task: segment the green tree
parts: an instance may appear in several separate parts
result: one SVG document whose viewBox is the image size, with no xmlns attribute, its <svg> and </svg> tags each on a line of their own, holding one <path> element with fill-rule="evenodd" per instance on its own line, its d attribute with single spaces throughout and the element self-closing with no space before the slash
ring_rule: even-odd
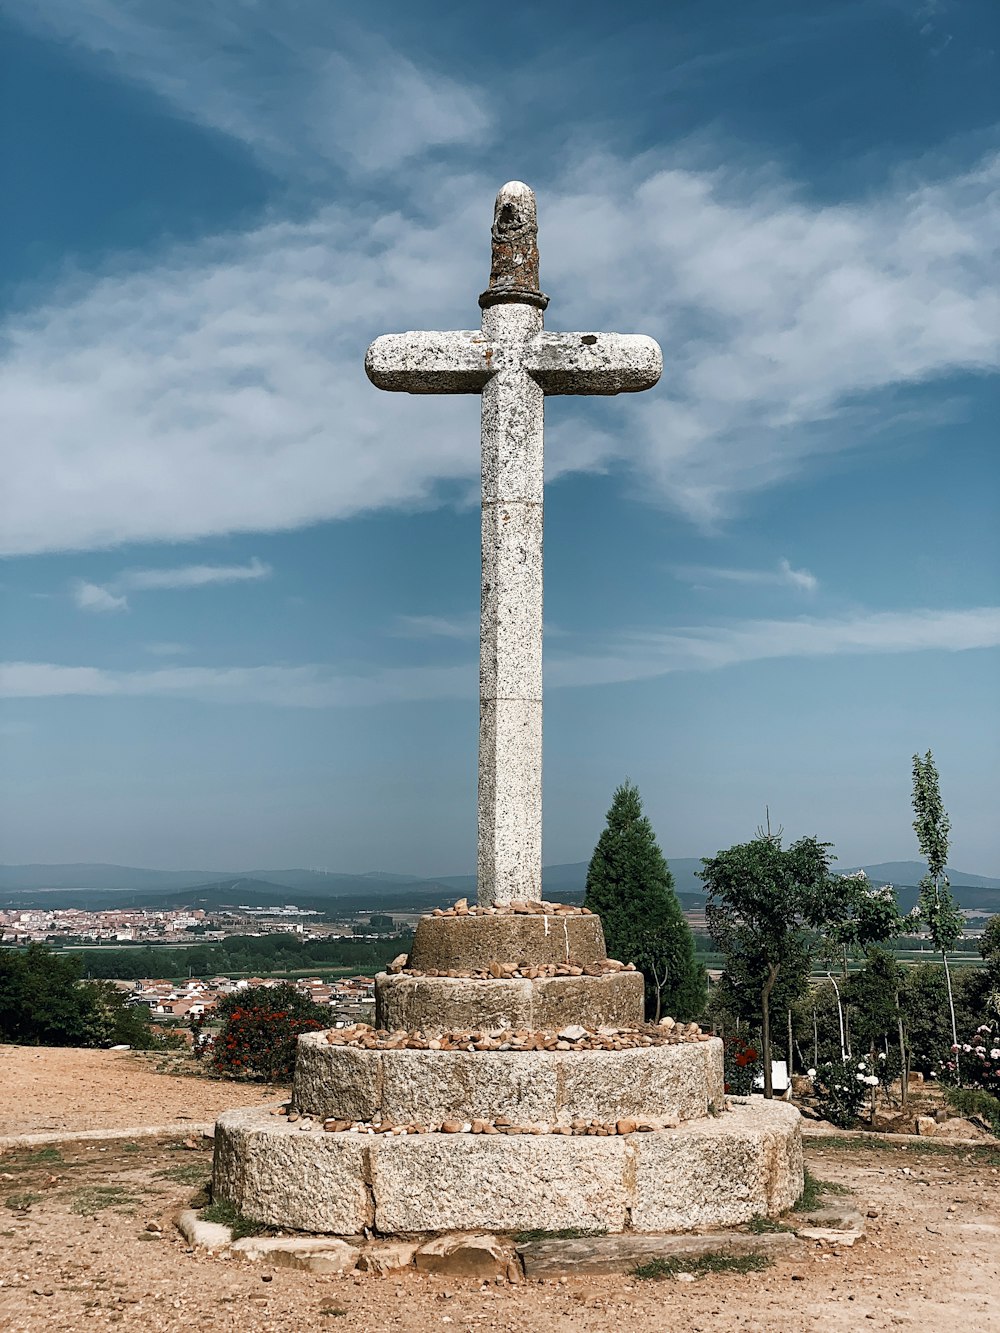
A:
<svg viewBox="0 0 1000 1333">
<path fill-rule="evenodd" d="M 919 886 L 918 911 L 935 947 L 941 954 L 946 981 L 953 1042 L 957 1047 L 958 1039 L 953 990 L 948 955 L 962 936 L 963 919 L 950 892 L 946 869 L 949 846 L 950 820 L 943 806 L 938 775 L 931 751 L 922 758 L 916 753 L 912 760 L 912 799 L 914 815 L 913 825 L 921 853 L 927 861 L 928 869 Z"/>
<path fill-rule="evenodd" d="M 773 1097 L 771 1062 L 771 1014 L 773 993 L 780 979 L 808 976 L 808 965 L 818 932 L 843 919 L 844 894 L 839 882 L 829 875 L 828 846 L 811 837 L 795 841 L 787 850 L 782 849 L 780 835 L 761 834 L 755 839 L 704 859 L 701 874 L 708 894 L 706 913 L 711 937 L 726 957 L 726 974 L 744 989 L 755 985 L 759 1006 L 765 1097 Z"/>
<path fill-rule="evenodd" d="M 626 780 L 614 793 L 607 820 L 588 867 L 584 904 L 601 917 L 609 954 L 640 969 L 645 976 L 647 1013 L 657 1022 L 664 1012 L 684 1021 L 699 1018 L 705 1005 L 705 975 L 695 958 L 693 935 L 681 910 L 671 874 L 648 818 L 644 815 L 638 787 Z"/>
<path fill-rule="evenodd" d="M 67 1045 L 80 1046 L 91 1044 L 93 999 L 79 984 L 81 968 L 79 958 L 66 954 L 55 954 L 43 944 L 31 944 L 25 950 L 0 950 L 0 1040 L 17 1043 L 59 1046 Z"/>
</svg>

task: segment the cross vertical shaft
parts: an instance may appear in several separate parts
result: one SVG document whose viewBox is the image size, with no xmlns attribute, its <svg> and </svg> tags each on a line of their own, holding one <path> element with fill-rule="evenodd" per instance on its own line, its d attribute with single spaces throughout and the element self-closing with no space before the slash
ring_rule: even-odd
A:
<svg viewBox="0 0 1000 1333">
<path fill-rule="evenodd" d="M 543 554 L 543 390 L 516 365 L 498 370 L 482 392 L 482 551 L 478 833 L 477 883 L 479 903 L 541 898 Z M 491 341 L 522 344 L 542 329 L 542 311 L 533 304 L 502 302 L 484 309 L 483 332 Z"/>
</svg>

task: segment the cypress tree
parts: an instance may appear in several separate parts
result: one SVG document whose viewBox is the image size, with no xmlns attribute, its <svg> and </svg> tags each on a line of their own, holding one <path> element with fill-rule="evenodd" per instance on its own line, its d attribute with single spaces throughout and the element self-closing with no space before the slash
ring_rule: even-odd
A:
<svg viewBox="0 0 1000 1333">
<path fill-rule="evenodd" d="M 647 1016 L 656 1022 L 663 1013 L 684 1021 L 700 1017 L 705 1003 L 705 973 L 695 959 L 693 935 L 681 911 L 671 874 L 648 818 L 644 815 L 638 788 L 628 780 L 615 791 L 605 826 L 589 864 L 586 882 L 585 905 L 602 918 L 609 956 L 633 963 L 645 974 Z"/>
</svg>

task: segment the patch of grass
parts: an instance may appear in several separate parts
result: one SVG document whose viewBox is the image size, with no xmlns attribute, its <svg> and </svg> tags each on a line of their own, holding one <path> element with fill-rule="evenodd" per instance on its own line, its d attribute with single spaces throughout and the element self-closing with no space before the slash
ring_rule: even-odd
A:
<svg viewBox="0 0 1000 1333">
<path fill-rule="evenodd" d="M 824 1195 L 846 1196 L 852 1193 L 849 1188 L 836 1182 L 822 1180 L 814 1176 L 807 1167 L 804 1173 L 804 1183 L 803 1190 L 799 1198 L 793 1206 L 793 1211 L 810 1211 L 822 1205 Z"/>
<path fill-rule="evenodd" d="M 203 1220 L 221 1224 L 230 1228 L 234 1240 L 249 1236 L 259 1235 L 268 1229 L 266 1224 L 255 1221 L 244 1216 L 228 1202 L 218 1201 L 202 1209 L 200 1216 Z"/>
<path fill-rule="evenodd" d="M 140 1143 L 132 1142 L 126 1142 L 121 1145 L 123 1152 L 130 1153 L 136 1153 L 141 1151 Z"/>
<path fill-rule="evenodd" d="M 42 1201 L 42 1195 L 26 1192 L 20 1192 L 8 1196 L 5 1201 L 5 1207 L 14 1212 L 28 1212 L 33 1205 Z"/>
<path fill-rule="evenodd" d="M 944 1094 L 949 1107 L 965 1117 L 976 1116 L 988 1125 L 993 1133 L 1000 1136 L 1000 1098 L 982 1089 L 945 1087 Z"/>
<path fill-rule="evenodd" d="M 514 1239 L 515 1243 L 525 1243 L 548 1240 L 566 1240 L 586 1238 L 607 1235 L 606 1228 L 587 1229 L 571 1227 L 557 1230 L 531 1229 L 522 1231 L 515 1234 Z"/>
<path fill-rule="evenodd" d="M 4 1161 L 4 1169 L 10 1172 L 20 1172 L 43 1166 L 64 1165 L 62 1154 L 58 1148 L 52 1147 L 44 1147 L 37 1150 L 25 1152 L 16 1156 L 8 1162 Z"/>
<path fill-rule="evenodd" d="M 793 1232 L 794 1228 L 777 1220 L 768 1217 L 764 1215 L 755 1215 L 747 1225 L 747 1230 L 754 1234 L 768 1234 Z"/>
<path fill-rule="evenodd" d="M 177 1165 L 162 1169 L 155 1173 L 155 1178 L 168 1180 L 187 1185 L 197 1185 L 203 1183 L 210 1176 L 210 1168 L 205 1162 L 197 1161 Z"/>
<path fill-rule="evenodd" d="M 82 1188 L 77 1191 L 70 1207 L 72 1212 L 80 1215 L 89 1216 L 109 1208 L 116 1207 L 120 1208 L 124 1205 L 133 1205 L 135 1201 L 134 1193 L 121 1186 L 104 1186 L 96 1185 Z"/>
<path fill-rule="evenodd" d="M 771 1267 L 773 1262 L 768 1256 L 757 1254 L 738 1255 L 722 1253 L 711 1253 L 693 1257 L 658 1257 L 633 1269 L 633 1276 L 642 1279 L 660 1279 L 676 1277 L 680 1273 L 689 1273 L 695 1276 L 704 1276 L 717 1273 L 745 1273 L 763 1271 Z"/>
<path fill-rule="evenodd" d="M 809 1145 L 811 1155 L 833 1156 L 868 1151 L 887 1151 L 908 1156 L 942 1156 L 961 1159 L 965 1163 L 989 1167 L 1000 1167 L 1000 1147 L 985 1145 L 981 1147 L 943 1142 L 935 1142 L 933 1138 L 928 1138 L 924 1141 L 909 1140 L 905 1142 L 894 1141 L 893 1136 L 864 1135 L 848 1140 L 838 1141 L 834 1144 L 820 1144 L 815 1141 Z"/>
</svg>

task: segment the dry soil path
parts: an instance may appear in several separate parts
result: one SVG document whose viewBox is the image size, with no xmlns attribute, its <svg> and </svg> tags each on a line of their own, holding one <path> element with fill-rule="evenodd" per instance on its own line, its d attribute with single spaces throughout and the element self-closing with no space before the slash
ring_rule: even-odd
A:
<svg viewBox="0 0 1000 1333">
<path fill-rule="evenodd" d="M 0 1045 L 0 1137 L 41 1132 L 130 1128 L 145 1125 L 212 1121 L 223 1110 L 276 1099 L 283 1090 L 189 1076 L 196 1069 L 190 1056 L 182 1054 L 168 1056 L 98 1050 Z M 157 1065 L 176 1073 L 157 1072 Z"/>
</svg>

